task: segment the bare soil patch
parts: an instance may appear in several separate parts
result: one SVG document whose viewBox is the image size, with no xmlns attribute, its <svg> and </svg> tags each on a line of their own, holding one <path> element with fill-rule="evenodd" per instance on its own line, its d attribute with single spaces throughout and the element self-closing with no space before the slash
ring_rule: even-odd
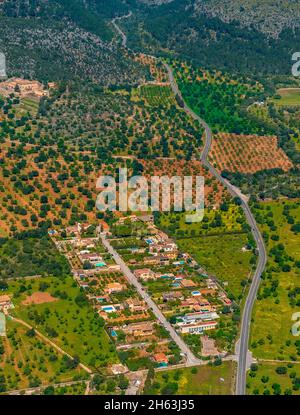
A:
<svg viewBox="0 0 300 415">
<path fill-rule="evenodd" d="M 26 297 L 26 299 L 21 303 L 24 305 L 41 304 L 53 302 L 58 300 L 52 296 L 51 295 L 50 293 L 44 292 L 36 292 L 31 295 Z"/>
</svg>

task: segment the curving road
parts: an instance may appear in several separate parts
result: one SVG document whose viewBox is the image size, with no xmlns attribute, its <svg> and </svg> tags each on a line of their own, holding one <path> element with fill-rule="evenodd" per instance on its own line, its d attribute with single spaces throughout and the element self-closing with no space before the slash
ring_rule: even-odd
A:
<svg viewBox="0 0 300 415">
<path fill-rule="evenodd" d="M 251 228 L 252 233 L 256 243 L 258 254 L 258 261 L 256 269 L 254 273 L 249 291 L 244 307 L 242 316 L 240 338 L 237 343 L 238 345 L 238 367 L 236 389 L 236 395 L 246 395 L 246 381 L 247 363 L 251 316 L 253 307 L 257 294 L 260 283 L 261 276 L 265 268 L 267 260 L 267 255 L 263 239 L 258 226 L 248 204 L 247 198 L 235 187 L 218 173 L 219 172 L 208 162 L 208 157 L 212 142 L 212 132 L 208 124 L 193 111 L 187 105 L 184 100 L 175 80 L 172 69 L 168 64 L 164 63 L 168 73 L 170 84 L 174 94 L 179 96 L 183 103 L 183 110 L 193 118 L 199 121 L 205 130 L 206 138 L 204 148 L 200 156 L 202 164 L 207 167 L 210 172 L 225 186 L 233 197 L 238 197 L 241 201 L 241 206 L 245 214 L 247 221 Z M 116 21 L 129 16 L 125 16 L 113 19 L 113 25 L 122 37 L 122 46 L 126 48 L 127 40 L 126 34 L 117 26 Z"/>
<path fill-rule="evenodd" d="M 121 36 L 122 40 L 122 47 L 126 48 L 127 44 L 127 36 L 116 23 L 116 21 L 119 21 L 123 19 L 129 18 L 132 14 L 131 10 L 127 15 L 116 17 L 112 20 L 112 23 L 114 27 L 120 36 Z"/>
<path fill-rule="evenodd" d="M 205 130 L 206 138 L 205 145 L 201 155 L 201 161 L 209 170 L 228 190 L 233 197 L 238 197 L 241 201 L 241 207 L 242 207 L 256 243 L 259 256 L 257 267 L 253 276 L 250 288 L 245 304 L 242 317 L 241 327 L 241 331 L 238 350 L 239 352 L 236 391 L 237 396 L 246 394 L 246 382 L 247 360 L 249 337 L 251 317 L 254 302 L 256 297 L 260 282 L 261 275 L 265 268 L 267 257 L 264 241 L 254 217 L 247 202 L 247 198 L 242 195 L 239 190 L 232 185 L 224 178 L 218 172 L 208 161 L 208 157 L 212 142 L 212 132 L 208 124 L 187 106 L 175 81 L 172 69 L 169 65 L 165 64 L 168 73 L 171 86 L 174 94 L 179 96 L 183 103 L 183 110 L 201 123 Z"/>
</svg>

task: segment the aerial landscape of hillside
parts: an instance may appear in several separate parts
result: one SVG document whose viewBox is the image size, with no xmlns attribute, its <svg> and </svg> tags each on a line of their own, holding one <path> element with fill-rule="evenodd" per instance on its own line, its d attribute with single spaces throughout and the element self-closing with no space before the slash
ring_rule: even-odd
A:
<svg viewBox="0 0 300 415">
<path fill-rule="evenodd" d="M 300 43 L 300 1 L 180 0 L 0 0 L 0 397 L 22 395 L 90 395 L 123 401 L 129 396 L 194 396 L 192 411 L 200 408 L 196 395 L 255 396 L 300 394 L 300 130 L 300 78 L 292 70 L 292 57 Z"/>
</svg>

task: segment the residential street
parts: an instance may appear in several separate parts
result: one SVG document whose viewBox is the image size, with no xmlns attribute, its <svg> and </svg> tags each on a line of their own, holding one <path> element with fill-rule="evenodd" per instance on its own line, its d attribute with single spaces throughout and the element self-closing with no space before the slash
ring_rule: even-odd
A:
<svg viewBox="0 0 300 415">
<path fill-rule="evenodd" d="M 186 356 L 187 360 L 187 363 L 193 363 L 191 364 L 201 363 L 201 360 L 195 357 L 191 351 L 186 344 L 177 333 L 173 326 L 169 323 L 160 310 L 142 286 L 114 248 L 110 244 L 102 233 L 101 238 L 103 245 L 107 248 L 108 252 L 112 255 L 116 263 L 120 266 L 121 270 L 124 274 L 130 283 L 136 288 L 138 292 L 153 312 L 157 318 L 165 328 L 169 332 L 171 337 L 176 343 L 181 350 Z"/>
</svg>

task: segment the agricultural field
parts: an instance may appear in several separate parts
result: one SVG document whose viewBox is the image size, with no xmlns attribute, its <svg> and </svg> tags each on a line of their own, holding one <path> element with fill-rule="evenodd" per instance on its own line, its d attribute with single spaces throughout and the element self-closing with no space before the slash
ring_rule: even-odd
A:
<svg viewBox="0 0 300 415">
<path fill-rule="evenodd" d="M 293 361 L 298 361 L 300 356 L 299 339 L 291 334 L 293 323 L 292 318 L 293 314 L 299 311 L 300 299 L 300 246 L 299 242 L 300 222 L 300 206 L 299 201 L 295 202 L 285 200 L 276 202 L 267 202 L 253 205 L 253 209 L 264 236 L 268 253 L 268 262 L 254 307 L 250 344 L 254 356 L 260 359 L 269 359 Z"/>
<path fill-rule="evenodd" d="M 0 280 L 10 278 L 38 275 L 51 275 L 60 276 L 68 274 L 71 270 L 65 257 L 58 252 L 54 244 L 45 231 L 37 231 L 20 234 L 14 238 L 4 238 L 0 239 L 0 255 L 1 259 L 0 266 Z"/>
<path fill-rule="evenodd" d="M 149 105 L 154 107 L 159 106 L 164 106 L 175 105 L 175 99 L 172 91 L 170 86 L 166 85 L 147 84 L 139 86 L 139 96 Z"/>
<path fill-rule="evenodd" d="M 78 357 L 79 361 L 90 367 L 98 369 L 109 365 L 118 361 L 114 346 L 104 328 L 104 321 L 94 313 L 84 294 L 80 290 L 77 286 L 76 282 L 70 277 L 61 278 L 48 277 L 28 280 L 9 281 L 8 294 L 13 294 L 12 301 L 16 308 L 10 311 L 12 315 L 28 323 L 38 330 L 66 352 L 74 357 Z M 40 301 L 41 293 L 43 294 L 44 302 Z M 45 293 L 48 293 L 48 298 L 45 299 Z"/>
<path fill-rule="evenodd" d="M 150 387 L 146 389 L 145 394 L 166 395 L 229 395 L 233 394 L 235 373 L 235 364 L 232 362 L 224 362 L 219 366 L 209 365 L 183 369 L 179 369 L 163 372 L 156 372 Z"/>
<path fill-rule="evenodd" d="M 262 170 L 281 169 L 286 172 L 294 166 L 282 149 L 278 145 L 278 138 L 274 136 L 240 135 L 232 134 L 217 134 L 214 137 L 210 155 L 210 162 L 220 171 L 238 172 L 248 174 L 252 174 Z"/>
<path fill-rule="evenodd" d="M 300 395 L 300 365 L 298 364 L 274 362 L 265 362 L 252 365 L 251 370 L 248 372 L 246 388 L 247 386 L 247 394 L 252 395 Z"/>
<path fill-rule="evenodd" d="M 236 205 L 232 204 L 223 203 L 220 209 L 205 209 L 203 221 L 199 223 L 186 223 L 186 213 L 162 213 L 158 215 L 156 223 L 158 227 L 162 229 L 166 232 L 169 232 L 173 234 L 178 238 L 195 236 L 236 233 L 243 232 L 243 226 L 245 226 L 245 220 L 241 208 Z"/>
<path fill-rule="evenodd" d="M 7 321 L 7 337 L 0 338 L 0 350 L 4 353 L 1 353 L 0 368 L 0 378 L 4 376 L 5 381 L 0 383 L 0 392 L 11 390 L 41 386 L 49 384 L 73 381 L 73 380 L 86 379 L 87 373 L 77 366 L 72 363 L 72 360 L 62 355 L 49 345 L 45 343 L 33 332 L 19 323 L 9 319 Z"/>
<path fill-rule="evenodd" d="M 282 88 L 278 90 L 275 97 L 272 101 L 275 105 L 282 106 L 300 106 L 300 88 Z"/>
<path fill-rule="evenodd" d="M 176 239 L 180 249 L 191 254 L 199 264 L 203 267 L 210 273 L 216 276 L 217 279 L 225 284 L 225 288 L 237 299 L 241 297 L 247 284 L 247 280 L 251 277 L 252 263 L 253 253 L 250 251 L 242 249 L 247 246 L 248 242 L 247 234 L 228 235 L 224 234 L 219 236 L 197 237 L 193 238 Z"/>
<path fill-rule="evenodd" d="M 15 113 L 16 117 L 28 116 L 36 116 L 38 112 L 39 108 L 39 100 L 35 99 L 27 98 L 21 98 L 19 104 L 16 108 L 16 112 Z"/>
</svg>

